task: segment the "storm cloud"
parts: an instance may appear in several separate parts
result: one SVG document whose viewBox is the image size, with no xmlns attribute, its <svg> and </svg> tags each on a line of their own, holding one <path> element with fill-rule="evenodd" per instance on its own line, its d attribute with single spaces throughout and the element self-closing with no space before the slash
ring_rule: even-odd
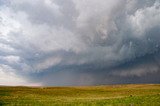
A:
<svg viewBox="0 0 160 106">
<path fill-rule="evenodd" d="M 65 85 L 94 85 L 107 84 L 130 83 L 160 83 L 160 7 L 160 0 L 33 0 L 0 0 L 0 85 L 43 85 L 50 86 L 54 85 L 58 86 Z"/>
</svg>

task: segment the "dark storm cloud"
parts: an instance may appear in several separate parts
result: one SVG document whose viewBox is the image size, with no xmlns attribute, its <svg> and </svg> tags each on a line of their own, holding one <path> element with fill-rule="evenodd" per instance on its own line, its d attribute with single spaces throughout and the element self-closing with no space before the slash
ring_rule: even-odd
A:
<svg viewBox="0 0 160 106">
<path fill-rule="evenodd" d="M 127 83 L 159 83 L 159 59 L 160 37 L 160 0 L 115 0 L 114 1 L 108 0 L 87 0 L 83 1 L 75 0 L 37 0 L 33 1 L 29 0 L 8 0 L 5 2 L 0 0 L 0 43 L 0 76 L 7 76 L 7 72 L 14 80 L 16 76 L 25 82 L 19 82 L 19 83 L 26 84 L 30 83 L 46 85 L 88 85 L 104 84 Z M 9 81 L 3 77 L 2 83 Z"/>
</svg>

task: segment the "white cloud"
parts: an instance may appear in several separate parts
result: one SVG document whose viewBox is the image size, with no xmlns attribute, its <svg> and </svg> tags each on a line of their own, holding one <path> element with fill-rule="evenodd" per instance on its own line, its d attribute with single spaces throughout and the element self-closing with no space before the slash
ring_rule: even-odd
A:
<svg viewBox="0 0 160 106">
<path fill-rule="evenodd" d="M 24 79 L 20 76 L 16 75 L 15 72 L 17 70 L 15 70 L 10 67 L 6 65 L 1 64 L 0 67 L 0 85 L 10 85 L 14 86 L 19 85 L 28 85 L 29 83 Z"/>
<path fill-rule="evenodd" d="M 8 62 L 8 63 L 15 64 L 19 62 L 20 62 L 20 57 L 19 56 L 15 56 L 12 55 L 8 56 L 0 56 L 0 60 L 1 59 Z"/>
<path fill-rule="evenodd" d="M 4 52 L 14 52 L 15 50 L 15 49 L 11 47 L 11 46 L 6 44 L 0 43 L 0 50 Z"/>
<path fill-rule="evenodd" d="M 131 25 L 135 31 L 135 36 L 145 36 L 145 32 L 150 29 L 155 27 L 159 26 L 160 20 L 160 4 L 159 2 L 155 2 L 153 6 L 144 8 L 142 9 L 137 10 L 135 14 L 130 16 L 129 17 L 129 22 L 131 22 Z"/>
<path fill-rule="evenodd" d="M 36 65 L 32 67 L 34 67 L 34 70 L 44 70 L 49 68 L 55 66 L 60 63 L 62 59 L 60 58 L 62 57 L 50 57 L 46 59 L 39 63 L 35 64 Z"/>
<path fill-rule="evenodd" d="M 19 31 L 20 26 L 19 22 L 13 19 L 13 15 L 14 15 L 13 11 L 9 10 L 11 9 L 7 7 L 1 7 L 0 10 L 0 24 L 1 22 L 0 27 L 1 30 L 0 31 L 1 37 L 7 37 L 7 35 L 11 32 L 15 32 Z"/>
</svg>

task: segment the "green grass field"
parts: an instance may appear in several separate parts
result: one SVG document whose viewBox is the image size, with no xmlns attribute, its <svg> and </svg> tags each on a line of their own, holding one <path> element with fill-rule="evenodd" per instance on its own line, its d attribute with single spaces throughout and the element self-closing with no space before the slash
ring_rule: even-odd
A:
<svg viewBox="0 0 160 106">
<path fill-rule="evenodd" d="M 160 84 L 140 84 L 138 85 L 121 85 L 101 86 L 80 87 L 0 87 L 0 106 L 2 105 L 9 106 L 67 106 L 118 106 L 143 106 L 141 105 L 148 106 L 160 106 Z"/>
</svg>

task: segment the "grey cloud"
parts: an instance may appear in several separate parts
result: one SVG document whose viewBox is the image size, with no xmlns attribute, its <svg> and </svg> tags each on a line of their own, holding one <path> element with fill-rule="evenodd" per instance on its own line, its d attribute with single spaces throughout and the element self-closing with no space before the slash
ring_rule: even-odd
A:
<svg viewBox="0 0 160 106">
<path fill-rule="evenodd" d="M 157 73 L 159 73 L 159 66 L 157 60 L 159 59 L 160 33 L 160 0 L 124 0 L 120 1 L 116 0 L 115 1 L 107 0 L 88 0 L 84 1 L 74 0 L 38 0 L 34 1 L 28 0 L 9 0 L 6 2 L 0 1 L 0 24 L 0 34 L 2 35 L 0 38 L 0 64 L 6 64 L 16 70 L 16 74 L 24 76 L 24 78 L 30 82 L 42 83 L 44 85 L 72 85 L 103 84 L 124 83 L 136 83 L 145 82 L 143 77 L 152 75 L 145 81 L 158 83 L 159 79 Z M 17 57 L 20 59 L 17 61 L 12 57 Z M 156 80 L 151 78 L 155 76 Z M 133 65 L 127 65 L 131 63 Z M 124 80 L 130 80 L 127 82 Z"/>
</svg>

